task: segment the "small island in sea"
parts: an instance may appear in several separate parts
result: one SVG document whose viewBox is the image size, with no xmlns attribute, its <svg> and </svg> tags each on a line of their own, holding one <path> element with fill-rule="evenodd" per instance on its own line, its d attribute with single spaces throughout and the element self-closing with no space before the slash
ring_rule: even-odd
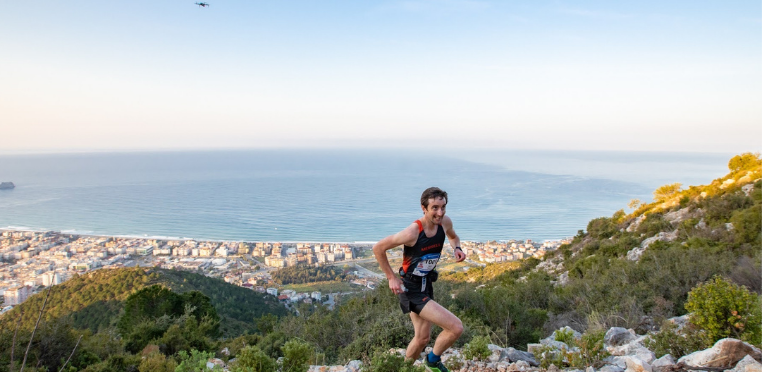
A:
<svg viewBox="0 0 762 372">
<path fill-rule="evenodd" d="M 14 183 L 12 182 L 0 182 L 0 190 L 10 189 L 14 189 L 15 187 Z"/>
</svg>

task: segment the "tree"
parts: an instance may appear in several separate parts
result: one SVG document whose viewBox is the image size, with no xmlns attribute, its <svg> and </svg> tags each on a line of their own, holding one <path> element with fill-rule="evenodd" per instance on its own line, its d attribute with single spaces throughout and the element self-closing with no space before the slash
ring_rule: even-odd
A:
<svg viewBox="0 0 762 372">
<path fill-rule="evenodd" d="M 642 202 L 638 199 L 632 199 L 628 204 L 628 208 L 635 210 L 639 208 L 642 204 Z"/>
<path fill-rule="evenodd" d="M 672 184 L 664 185 L 656 189 L 653 194 L 656 201 L 662 201 L 672 196 L 681 190 L 682 183 L 674 183 Z"/>
<path fill-rule="evenodd" d="M 310 361 L 315 353 L 313 346 L 306 342 L 298 339 L 292 339 L 285 343 L 282 349 L 284 354 L 283 365 L 283 372 L 306 372 L 309 368 Z"/>
<path fill-rule="evenodd" d="M 740 155 L 737 155 L 729 160 L 728 167 L 731 172 L 737 172 L 743 170 L 749 170 L 757 166 L 762 165 L 762 160 L 759 153 L 752 153 L 748 152 Z"/>
<path fill-rule="evenodd" d="M 277 363 L 259 348 L 255 346 L 246 346 L 245 348 L 241 349 L 236 356 L 236 360 L 233 364 L 231 370 L 233 372 L 275 372 L 277 369 Z"/>
<path fill-rule="evenodd" d="M 685 308 L 692 313 L 690 321 L 701 329 L 705 330 L 711 343 L 723 338 L 732 337 L 757 345 L 762 343 L 762 305 L 758 296 L 744 287 L 731 282 L 719 276 L 715 276 L 712 280 L 697 286 L 689 292 Z"/>
</svg>

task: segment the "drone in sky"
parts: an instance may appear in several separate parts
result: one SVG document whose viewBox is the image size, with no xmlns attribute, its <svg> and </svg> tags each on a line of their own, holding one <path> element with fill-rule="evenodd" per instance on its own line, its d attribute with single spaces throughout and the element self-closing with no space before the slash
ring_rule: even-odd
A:
<svg viewBox="0 0 762 372">
<path fill-rule="evenodd" d="M 194 3 L 200 7 L 209 7 L 210 5 L 209 3 L 203 2 L 196 2 L 198 3 Z"/>
</svg>

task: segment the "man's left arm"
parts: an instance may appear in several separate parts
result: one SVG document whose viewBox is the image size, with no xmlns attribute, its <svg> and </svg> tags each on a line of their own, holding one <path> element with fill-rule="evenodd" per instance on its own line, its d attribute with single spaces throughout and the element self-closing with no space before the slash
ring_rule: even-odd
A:
<svg viewBox="0 0 762 372">
<path fill-rule="evenodd" d="M 460 246 L 460 238 L 454 230 L 452 221 L 449 217 L 445 216 L 443 219 L 442 224 L 445 229 L 446 234 L 450 243 L 454 250 L 454 255 L 456 259 L 456 262 L 460 262 L 466 259 L 466 254 L 462 250 Z"/>
</svg>

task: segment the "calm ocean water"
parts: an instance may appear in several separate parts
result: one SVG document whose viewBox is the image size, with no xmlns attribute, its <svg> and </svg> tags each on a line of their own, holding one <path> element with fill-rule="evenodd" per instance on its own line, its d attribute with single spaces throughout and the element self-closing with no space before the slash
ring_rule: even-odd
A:
<svg viewBox="0 0 762 372">
<path fill-rule="evenodd" d="M 437 185 L 451 194 L 447 212 L 462 240 L 551 239 L 572 236 L 592 218 L 610 215 L 626 206 L 630 199 L 650 200 L 653 189 L 665 183 L 704 184 L 726 173 L 729 154 L 625 153 L 617 152 L 481 151 L 463 152 L 447 157 L 438 154 L 397 151 L 323 151 L 263 150 L 247 151 L 7 155 L 0 156 L 0 181 L 13 181 L 17 188 L 0 191 L 0 227 L 45 229 L 107 235 L 162 236 L 222 240 L 264 241 L 374 241 L 401 229 L 420 216 L 419 197 L 424 188 Z"/>
</svg>

